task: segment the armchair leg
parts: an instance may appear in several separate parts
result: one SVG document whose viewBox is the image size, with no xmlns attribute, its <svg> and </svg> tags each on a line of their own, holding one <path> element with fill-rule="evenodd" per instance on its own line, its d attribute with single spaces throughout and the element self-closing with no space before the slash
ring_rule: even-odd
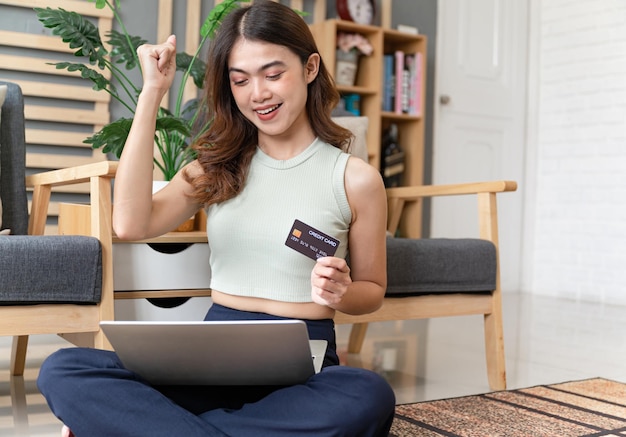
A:
<svg viewBox="0 0 626 437">
<path fill-rule="evenodd" d="M 485 342 L 487 368 L 489 387 L 494 391 L 506 389 L 505 355 L 504 350 L 503 327 L 501 314 L 496 312 L 484 315 Z"/>
<path fill-rule="evenodd" d="M 352 325 L 352 326 L 349 338 L 348 348 L 348 352 L 357 354 L 361 352 L 362 347 L 368 327 L 368 323 L 356 323 Z"/>
<path fill-rule="evenodd" d="M 27 334 L 22 336 L 13 336 L 10 369 L 12 375 L 17 376 L 22 376 L 24 372 L 25 367 L 26 355 L 28 343 L 28 338 Z"/>
</svg>

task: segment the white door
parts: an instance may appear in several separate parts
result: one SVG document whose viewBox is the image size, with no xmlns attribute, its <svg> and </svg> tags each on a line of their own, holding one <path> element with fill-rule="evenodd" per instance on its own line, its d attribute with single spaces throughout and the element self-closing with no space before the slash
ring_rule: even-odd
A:
<svg viewBox="0 0 626 437">
<path fill-rule="evenodd" d="M 505 179 L 518 181 L 518 192 L 501 194 L 498 199 L 502 288 L 506 290 L 519 290 L 520 272 L 524 161 L 526 83 L 528 32 L 527 28 L 528 0 L 440 0 L 438 9 L 437 62 L 433 168 L 433 183 L 438 184 Z M 432 200 L 431 237 L 477 236 L 477 216 L 474 198 L 446 198 Z"/>
</svg>

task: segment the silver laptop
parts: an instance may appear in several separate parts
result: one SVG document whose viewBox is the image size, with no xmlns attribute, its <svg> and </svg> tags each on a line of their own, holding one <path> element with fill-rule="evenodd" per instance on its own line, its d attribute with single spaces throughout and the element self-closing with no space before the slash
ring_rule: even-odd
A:
<svg viewBox="0 0 626 437">
<path fill-rule="evenodd" d="M 154 322 L 148 321 L 102 321 L 100 325 L 125 367 L 141 376 L 154 385 L 291 385 L 304 382 L 311 376 L 320 371 L 328 343 L 324 340 L 309 340 L 306 324 L 298 320 L 272 320 L 266 321 Z"/>
</svg>

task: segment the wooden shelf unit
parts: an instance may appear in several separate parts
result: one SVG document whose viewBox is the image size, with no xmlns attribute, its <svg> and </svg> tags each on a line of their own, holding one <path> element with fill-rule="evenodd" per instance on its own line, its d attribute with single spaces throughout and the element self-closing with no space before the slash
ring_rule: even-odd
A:
<svg viewBox="0 0 626 437">
<path fill-rule="evenodd" d="M 341 94 L 357 94 L 360 98 L 360 113 L 369 119 L 367 138 L 368 152 L 370 164 L 380 169 L 381 157 L 381 135 L 393 122 L 398 126 L 399 142 L 406 155 L 405 170 L 402 185 L 423 185 L 424 147 L 424 108 L 427 38 L 423 35 L 414 35 L 376 26 L 360 25 L 349 21 L 330 19 L 310 26 L 324 62 L 330 73 L 334 76 L 336 64 L 336 35 L 340 32 L 360 33 L 369 40 L 373 48 L 373 53 L 369 56 L 360 56 L 355 86 L 337 86 Z M 413 115 L 382 111 L 384 63 L 383 58 L 385 53 L 392 53 L 398 49 L 408 54 L 421 53 L 422 66 L 420 101 L 421 114 Z M 407 207 L 403 215 L 400 231 L 402 236 L 416 238 L 421 236 L 422 216 L 421 202 Z"/>
</svg>

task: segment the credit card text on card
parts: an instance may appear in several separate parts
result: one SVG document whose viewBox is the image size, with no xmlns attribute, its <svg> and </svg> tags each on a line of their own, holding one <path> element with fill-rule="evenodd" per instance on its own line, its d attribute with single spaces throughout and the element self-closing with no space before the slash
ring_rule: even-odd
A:
<svg viewBox="0 0 626 437">
<path fill-rule="evenodd" d="M 330 256 L 334 256 L 340 241 L 296 219 L 288 235 L 285 245 L 314 260 L 321 257 Z"/>
</svg>

